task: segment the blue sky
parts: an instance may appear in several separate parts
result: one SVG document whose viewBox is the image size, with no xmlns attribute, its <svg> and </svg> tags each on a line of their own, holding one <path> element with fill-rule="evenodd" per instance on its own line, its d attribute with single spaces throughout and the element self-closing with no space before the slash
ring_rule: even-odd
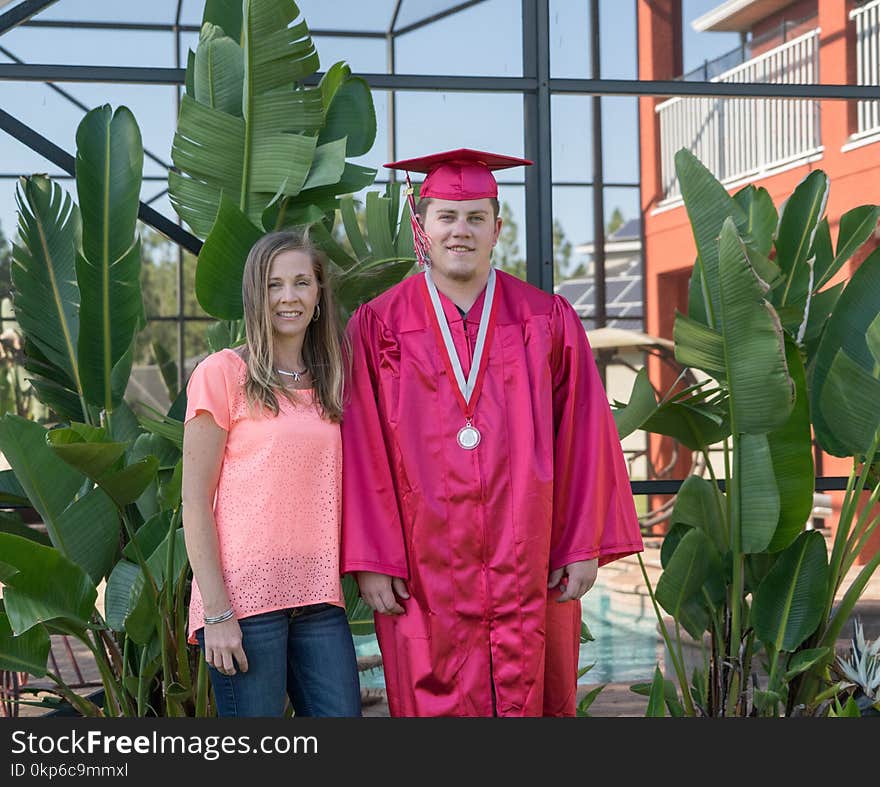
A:
<svg viewBox="0 0 880 787">
<path fill-rule="evenodd" d="M 515 76 L 522 75 L 520 0 L 488 0 L 461 13 L 397 38 L 397 72 L 437 74 Z M 522 99 L 519 95 L 418 92 L 398 93 L 398 157 L 407 157 L 457 147 L 472 147 L 518 155 L 523 153 Z M 0 45 L 25 62 L 174 67 L 174 39 L 170 33 L 81 31 L 21 27 L 0 37 Z M 174 87 L 67 83 L 60 86 L 88 106 L 127 104 L 139 121 L 146 149 L 168 162 L 175 123 Z M 72 154 L 75 129 L 83 113 L 42 84 L 0 82 L 0 106 Z M 554 96 L 552 100 L 553 181 L 591 179 L 590 97 Z M 589 77 L 589 0 L 550 0 L 552 77 Z M 638 182 L 638 164 L 636 98 L 603 98 L 605 182 Z M 602 76 L 613 78 L 636 78 L 635 3 L 624 0 L 600 0 Z M 152 0 L 148 3 L 114 0 L 60 0 L 38 18 L 173 22 L 176 0 Z M 352 29 L 385 30 L 395 0 L 301 0 L 298 4 L 311 28 L 319 30 L 343 26 Z M 385 72 L 385 41 L 315 36 L 323 69 L 338 60 L 346 60 L 356 73 Z M 719 0 L 683 0 L 685 71 L 738 45 L 734 34 L 696 34 L 689 22 L 717 4 Z M 554 213 L 575 245 L 592 239 L 591 196 L 589 187 L 558 187 L 554 189 Z M 0 173 L 55 172 L 53 166 L 7 135 L 0 132 Z M 388 158 L 387 93 L 374 92 L 379 130 L 373 150 L 359 161 L 379 168 Z M 398 28 L 455 4 L 451 0 L 403 0 Z M 0 178 L 0 225 L 10 237 L 15 225 L 14 180 Z M 619 206 L 628 217 L 637 214 L 638 197 L 635 189 L 607 189 L 605 195 L 606 215 Z M 503 194 L 523 230 L 524 189 L 500 179 Z M 182 23 L 198 23 L 201 18 L 202 0 L 184 0 Z M 164 189 L 163 182 L 144 182 L 143 198 L 148 199 Z M 162 175 L 162 169 L 147 158 L 145 175 Z M 162 197 L 153 206 L 173 218 L 169 203 Z M 187 47 L 195 46 L 195 35 L 183 36 L 183 63 Z M 507 178 L 521 181 L 523 172 L 514 170 Z"/>
</svg>

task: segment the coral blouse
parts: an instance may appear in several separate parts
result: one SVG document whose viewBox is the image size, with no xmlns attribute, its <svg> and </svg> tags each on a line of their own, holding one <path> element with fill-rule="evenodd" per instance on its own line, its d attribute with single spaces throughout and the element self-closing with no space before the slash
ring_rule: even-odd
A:
<svg viewBox="0 0 880 787">
<path fill-rule="evenodd" d="M 206 357 L 193 372 L 187 386 L 188 401 L 185 422 L 207 411 L 218 425 L 228 432 L 214 506 L 222 572 L 231 605 L 237 618 L 323 602 L 344 606 L 340 581 L 339 556 L 342 457 L 340 427 L 320 417 L 311 390 L 298 390 L 299 405 L 279 396 L 279 416 L 250 411 L 244 389 L 247 368 L 241 356 L 228 348 Z M 203 602 L 197 583 L 193 580 L 189 616 L 189 641 L 195 643 L 194 632 L 203 627 Z"/>
</svg>

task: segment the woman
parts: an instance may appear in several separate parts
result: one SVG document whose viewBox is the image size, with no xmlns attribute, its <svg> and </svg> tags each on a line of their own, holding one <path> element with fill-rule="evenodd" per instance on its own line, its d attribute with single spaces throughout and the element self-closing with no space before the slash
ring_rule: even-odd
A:
<svg viewBox="0 0 880 787">
<path fill-rule="evenodd" d="M 242 288 L 247 345 L 214 353 L 200 363 L 189 380 L 184 437 L 183 499 L 186 546 L 195 577 L 190 607 L 190 641 L 203 647 L 220 716 L 281 716 L 288 696 L 297 716 L 360 716 L 360 694 L 355 654 L 345 613 L 339 573 L 339 546 L 342 456 L 339 424 L 342 411 L 343 339 L 321 253 L 293 233 L 275 232 L 260 239 L 251 250 L 245 265 Z"/>
</svg>

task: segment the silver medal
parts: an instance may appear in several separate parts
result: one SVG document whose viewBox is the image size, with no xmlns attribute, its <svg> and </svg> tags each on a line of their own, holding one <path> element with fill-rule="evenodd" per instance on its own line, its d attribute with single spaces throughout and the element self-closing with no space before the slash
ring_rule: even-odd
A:
<svg viewBox="0 0 880 787">
<path fill-rule="evenodd" d="M 460 429 L 457 435 L 458 444 L 463 448 L 469 450 L 473 450 L 480 443 L 481 435 L 479 431 L 469 424 Z"/>
<path fill-rule="evenodd" d="M 456 384 L 465 403 L 469 405 L 477 383 L 484 351 L 495 292 L 496 275 L 493 267 L 489 272 L 481 317 L 469 375 L 467 381 L 464 377 L 463 370 L 455 348 L 452 337 L 435 284 L 432 279 L 430 269 L 425 271 L 425 279 L 429 294 L 440 331 L 444 347 L 454 374 Z M 470 416 L 465 411 L 466 425 L 457 432 L 457 442 L 463 449 L 472 450 L 478 446 L 481 440 L 481 435 L 478 429 L 473 426 L 469 419 L 472 415 L 473 409 Z"/>
</svg>

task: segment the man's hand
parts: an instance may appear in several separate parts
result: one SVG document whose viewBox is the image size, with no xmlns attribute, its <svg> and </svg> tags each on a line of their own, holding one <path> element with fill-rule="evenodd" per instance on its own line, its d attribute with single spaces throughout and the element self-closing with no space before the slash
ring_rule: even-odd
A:
<svg viewBox="0 0 880 787">
<path fill-rule="evenodd" d="M 590 560 L 574 562 L 551 572 L 548 581 L 548 588 L 560 587 L 561 593 L 556 602 L 563 602 L 580 598 L 592 587 L 597 577 L 598 569 L 598 557 Z"/>
<path fill-rule="evenodd" d="M 404 614 L 405 610 L 398 602 L 396 598 L 408 599 L 409 595 L 405 581 L 401 578 L 373 572 L 357 572 L 355 577 L 359 587 L 361 596 L 367 605 L 380 614 L 388 614 L 395 615 Z"/>
</svg>

